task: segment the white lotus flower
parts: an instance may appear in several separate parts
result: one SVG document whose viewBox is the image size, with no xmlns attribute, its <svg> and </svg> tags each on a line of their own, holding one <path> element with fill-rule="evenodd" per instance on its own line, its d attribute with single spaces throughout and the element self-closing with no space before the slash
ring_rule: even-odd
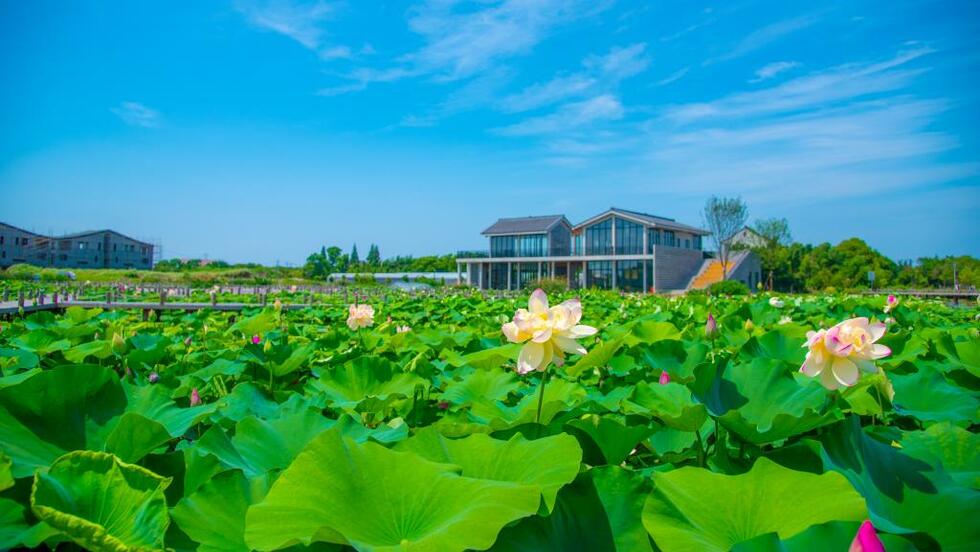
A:
<svg viewBox="0 0 980 552">
<path fill-rule="evenodd" d="M 348 326 L 352 331 L 373 325 L 375 312 L 372 306 L 365 304 L 349 305 L 349 315 L 346 322 Z"/>
<path fill-rule="evenodd" d="M 783 308 L 785 304 L 784 301 L 774 296 L 769 299 L 769 305 L 775 308 Z"/>
<path fill-rule="evenodd" d="M 831 390 L 854 385 L 858 381 L 861 371 L 876 373 L 878 369 L 874 361 L 886 357 L 892 353 L 889 347 L 875 343 L 885 334 L 886 326 L 882 323 L 869 324 L 868 319 L 864 317 L 845 320 L 828 330 L 811 331 L 807 333 L 807 342 L 802 346 L 810 348 L 800 369 L 805 375 L 812 377 L 820 376 L 822 385 Z"/>
<path fill-rule="evenodd" d="M 537 289 L 530 296 L 528 309 L 520 309 L 516 312 L 512 321 L 502 325 L 502 332 L 511 343 L 524 343 L 518 359 L 517 372 L 522 375 L 535 370 L 544 371 L 552 361 L 558 366 L 563 365 L 565 352 L 583 355 L 588 351 L 575 340 L 593 335 L 598 331 L 594 327 L 578 324 L 582 316 L 582 308 L 579 299 L 568 300 L 555 307 L 549 307 L 547 296 L 543 290 Z"/>
</svg>

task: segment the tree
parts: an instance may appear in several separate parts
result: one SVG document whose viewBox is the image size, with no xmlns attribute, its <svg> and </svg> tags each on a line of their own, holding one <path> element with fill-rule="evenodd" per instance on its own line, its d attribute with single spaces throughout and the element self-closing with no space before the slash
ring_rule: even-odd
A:
<svg viewBox="0 0 980 552">
<path fill-rule="evenodd" d="M 788 222 L 785 218 L 757 219 L 753 230 L 763 239 L 763 245 L 752 248 L 759 255 L 763 271 L 768 272 L 768 279 L 767 288 L 772 291 L 774 283 L 774 275 L 781 251 L 792 243 L 792 239 Z"/>
<path fill-rule="evenodd" d="M 351 267 L 355 269 L 360 263 L 356 243 L 352 247 L 352 249 L 349 258 L 349 263 Z"/>
<path fill-rule="evenodd" d="M 744 227 L 748 216 L 748 208 L 740 198 L 720 198 L 712 195 L 706 202 L 703 213 L 704 222 L 708 230 L 712 232 L 712 239 L 716 247 L 723 270 L 723 280 L 727 280 L 730 249 L 729 240 Z"/>
<path fill-rule="evenodd" d="M 379 267 L 381 263 L 381 259 L 379 249 L 376 244 L 371 244 L 366 260 L 367 264 L 372 267 L 375 268 Z"/>
</svg>

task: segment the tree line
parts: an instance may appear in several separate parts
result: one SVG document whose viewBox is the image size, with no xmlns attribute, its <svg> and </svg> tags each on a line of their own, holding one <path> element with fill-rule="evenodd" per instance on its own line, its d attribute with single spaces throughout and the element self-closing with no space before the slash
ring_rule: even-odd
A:
<svg viewBox="0 0 980 552">
<path fill-rule="evenodd" d="M 457 255 L 451 254 L 415 257 L 411 256 L 398 256 L 382 259 L 378 246 L 372 243 L 365 258 L 360 259 L 356 244 L 354 244 L 349 252 L 345 252 L 338 246 L 321 247 L 320 251 L 309 255 L 303 267 L 304 276 L 313 279 L 323 279 L 334 273 L 429 272 L 455 272 Z"/>
</svg>

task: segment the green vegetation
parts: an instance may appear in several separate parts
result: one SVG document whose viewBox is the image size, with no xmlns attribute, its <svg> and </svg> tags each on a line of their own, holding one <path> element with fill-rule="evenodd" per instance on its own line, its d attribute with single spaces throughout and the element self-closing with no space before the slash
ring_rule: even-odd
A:
<svg viewBox="0 0 980 552">
<path fill-rule="evenodd" d="M 886 298 L 833 294 L 817 296 L 660 297 L 584 291 L 582 321 L 599 332 L 578 340 L 588 353 L 567 355 L 565 365 L 521 376 L 515 372 L 522 345 L 506 342 L 500 325 L 528 306 L 527 296 L 501 299 L 445 288 L 431 295 L 387 294 L 372 305 L 374 325 L 352 332 L 340 295 L 307 310 L 250 309 L 241 313 L 161 311 L 144 321 L 138 312 L 69 309 L 0 321 L 0 549 L 78 547 L 93 550 L 269 550 L 309 546 L 327 550 L 515 550 L 722 551 L 846 550 L 863 519 L 871 519 L 888 551 L 971 551 L 980 540 L 980 527 L 967 521 L 980 507 L 978 414 L 980 379 L 979 309 L 904 298 L 885 312 Z M 851 386 L 832 392 L 800 371 L 807 333 L 853 317 L 890 321 L 880 340 L 891 352 Z M 283 302 L 298 302 L 298 295 L 282 292 Z M 710 313 L 718 331 L 704 332 Z M 552 306 L 571 295 L 551 296 Z"/>
</svg>

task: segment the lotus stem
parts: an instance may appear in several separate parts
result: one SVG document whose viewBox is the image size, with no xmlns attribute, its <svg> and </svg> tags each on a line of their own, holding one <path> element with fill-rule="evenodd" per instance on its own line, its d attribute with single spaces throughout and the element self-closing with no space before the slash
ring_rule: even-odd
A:
<svg viewBox="0 0 980 552">
<path fill-rule="evenodd" d="M 542 373 L 542 378 L 541 383 L 539 389 L 539 395 L 537 409 L 535 419 L 535 423 L 540 423 L 542 409 L 544 397 L 545 386 L 547 379 L 548 374 L 547 370 Z"/>
</svg>

